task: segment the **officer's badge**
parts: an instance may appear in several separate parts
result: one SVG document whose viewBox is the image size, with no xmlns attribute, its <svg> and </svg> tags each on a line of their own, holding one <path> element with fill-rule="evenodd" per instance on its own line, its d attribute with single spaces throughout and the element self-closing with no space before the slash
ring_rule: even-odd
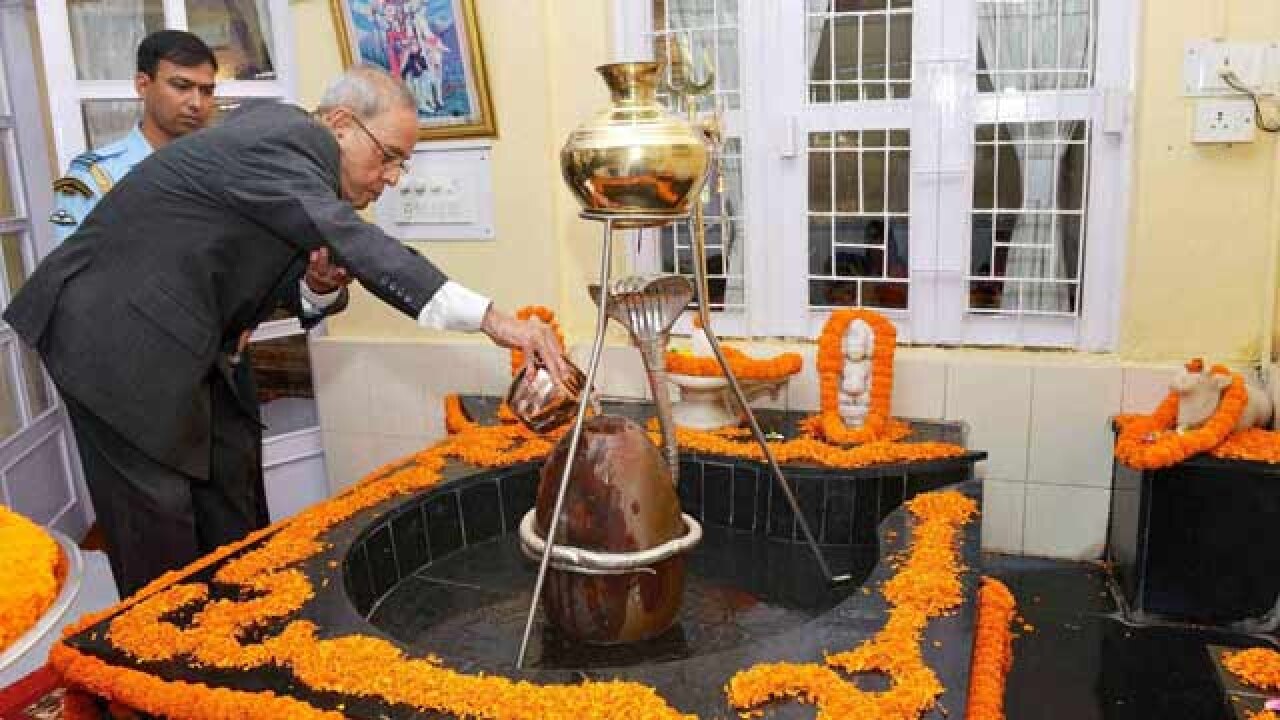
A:
<svg viewBox="0 0 1280 720">
<path fill-rule="evenodd" d="M 78 223 L 70 213 L 63 209 L 57 209 L 51 214 L 49 219 L 51 223 L 61 226 L 74 226 Z"/>
<path fill-rule="evenodd" d="M 53 182 L 53 189 L 55 193 L 70 196 L 81 196 L 86 199 L 93 198 L 93 193 L 89 186 L 81 180 L 77 178 L 69 176 L 64 176 Z"/>
</svg>

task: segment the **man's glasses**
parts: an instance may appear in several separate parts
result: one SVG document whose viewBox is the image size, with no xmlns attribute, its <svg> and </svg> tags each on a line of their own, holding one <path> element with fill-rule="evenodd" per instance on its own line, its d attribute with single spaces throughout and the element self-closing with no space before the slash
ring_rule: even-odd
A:
<svg viewBox="0 0 1280 720">
<path fill-rule="evenodd" d="M 409 170 L 409 160 L 398 152 L 394 153 L 390 152 L 387 148 L 364 124 L 356 115 L 353 111 L 350 116 L 356 124 L 375 145 L 382 155 L 384 165 L 397 168 L 401 174 L 407 174 Z"/>
</svg>

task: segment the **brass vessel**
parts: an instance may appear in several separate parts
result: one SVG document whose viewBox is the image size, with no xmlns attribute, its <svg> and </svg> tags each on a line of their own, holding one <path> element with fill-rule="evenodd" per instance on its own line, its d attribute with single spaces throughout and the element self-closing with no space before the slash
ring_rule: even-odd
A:
<svg viewBox="0 0 1280 720">
<path fill-rule="evenodd" d="M 709 152 L 701 133 L 685 121 L 667 112 L 656 100 L 656 86 L 660 64 L 649 62 L 607 64 L 596 68 L 609 87 L 613 104 L 571 133 L 561 152 L 561 168 L 565 180 L 586 211 L 623 218 L 629 215 L 656 216 L 630 221 L 615 221 L 615 227 L 641 227 L 665 224 L 663 217 L 679 217 L 688 214 L 690 203 L 696 201 L 707 173 Z"/>
</svg>

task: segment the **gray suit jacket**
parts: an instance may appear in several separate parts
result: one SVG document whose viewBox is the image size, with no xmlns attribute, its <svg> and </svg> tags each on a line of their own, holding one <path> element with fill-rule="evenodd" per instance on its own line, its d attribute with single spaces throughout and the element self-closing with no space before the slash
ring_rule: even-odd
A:
<svg viewBox="0 0 1280 720">
<path fill-rule="evenodd" d="M 207 478 L 211 432 L 208 384 L 222 351 L 231 348 L 242 331 L 257 324 L 301 273 L 310 251 L 324 246 L 369 292 L 415 319 L 447 278 L 437 267 L 362 219 L 339 195 L 339 149 L 331 133 L 298 107 L 265 102 L 240 111 L 216 127 L 181 138 L 145 159 L 102 200 L 74 235 L 43 260 L 4 313 L 5 320 L 40 354 L 58 386 L 153 458 L 196 478 Z"/>
</svg>

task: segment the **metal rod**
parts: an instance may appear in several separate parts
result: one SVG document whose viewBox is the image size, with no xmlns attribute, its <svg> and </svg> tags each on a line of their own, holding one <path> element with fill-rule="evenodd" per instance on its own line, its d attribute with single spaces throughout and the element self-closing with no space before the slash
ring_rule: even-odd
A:
<svg viewBox="0 0 1280 720">
<path fill-rule="evenodd" d="M 765 437 L 738 381 L 726 360 L 718 338 L 712 329 L 709 310 L 709 295 L 705 267 L 705 236 L 703 204 L 697 201 L 694 211 L 692 231 L 698 312 L 704 333 L 721 368 L 749 424 L 753 436 L 760 447 L 775 479 L 785 496 L 822 573 L 832 585 L 852 579 L 850 574 L 833 575 L 818 545 L 815 537 L 799 505 L 791 485 L 784 475 Z M 718 157 L 718 150 L 712 150 Z"/>
<path fill-rule="evenodd" d="M 571 430 L 568 451 L 547 533 L 545 548 L 542 555 L 516 663 L 516 669 L 523 669 L 528 645 L 554 545 L 559 522 L 584 423 L 586 412 L 591 400 L 595 377 L 600 359 L 608 317 L 606 297 L 610 280 L 613 221 L 605 218 L 600 277 L 601 298 L 598 307 L 597 324 L 584 387 L 574 423 Z"/>
</svg>

